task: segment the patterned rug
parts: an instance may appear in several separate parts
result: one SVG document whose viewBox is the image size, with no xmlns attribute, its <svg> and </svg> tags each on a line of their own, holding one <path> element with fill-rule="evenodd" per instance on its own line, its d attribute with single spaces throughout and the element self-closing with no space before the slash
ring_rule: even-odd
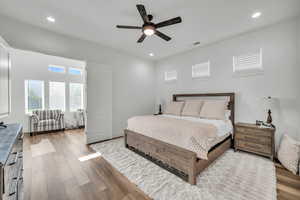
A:
<svg viewBox="0 0 300 200">
<path fill-rule="evenodd" d="M 265 158 L 246 153 L 236 152 L 229 150 L 226 152 L 197 177 L 197 185 L 191 185 L 181 180 L 181 179 L 140 156 L 124 147 L 124 139 L 122 138 L 92 145 L 91 146 L 94 150 L 101 153 L 104 158 L 115 168 L 128 178 L 132 182 L 136 184 L 145 194 L 154 199 L 161 200 L 276 200 L 276 179 L 275 168 L 272 162 Z"/>
</svg>

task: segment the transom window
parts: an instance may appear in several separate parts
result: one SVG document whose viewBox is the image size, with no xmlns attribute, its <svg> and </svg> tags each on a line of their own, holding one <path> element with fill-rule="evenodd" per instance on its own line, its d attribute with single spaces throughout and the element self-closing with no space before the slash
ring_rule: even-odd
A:
<svg viewBox="0 0 300 200">
<path fill-rule="evenodd" d="M 210 75 L 210 62 L 208 62 L 210 61 L 198 64 L 192 66 L 192 77 L 194 78 L 209 77 Z"/>
<path fill-rule="evenodd" d="M 74 75 L 82 75 L 82 69 L 74 68 L 69 68 L 69 74 Z"/>
<path fill-rule="evenodd" d="M 48 68 L 49 71 L 59 73 L 65 73 L 65 67 L 61 66 L 53 65 L 49 65 Z"/>
<path fill-rule="evenodd" d="M 262 50 L 261 48 L 256 52 L 254 52 L 242 55 L 236 56 L 233 57 L 233 72 L 237 72 L 254 71 L 259 71 L 263 70 L 262 57 Z"/>
<path fill-rule="evenodd" d="M 164 76 L 165 81 L 170 81 L 177 80 L 177 71 L 175 70 L 171 70 L 173 71 L 169 71 L 165 72 L 165 78 Z"/>
</svg>

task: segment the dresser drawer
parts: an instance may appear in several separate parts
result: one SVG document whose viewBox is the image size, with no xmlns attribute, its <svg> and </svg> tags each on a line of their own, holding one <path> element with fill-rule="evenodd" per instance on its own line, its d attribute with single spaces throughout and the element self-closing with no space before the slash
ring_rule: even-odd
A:
<svg viewBox="0 0 300 200">
<path fill-rule="evenodd" d="M 273 133 L 271 130 L 261 129 L 256 128 L 256 129 L 244 127 L 236 127 L 236 132 L 240 133 L 241 134 L 251 135 L 256 136 L 260 136 L 271 137 Z"/>
<path fill-rule="evenodd" d="M 236 132 L 235 135 L 235 139 L 237 140 L 241 140 L 252 143 L 271 145 L 272 143 L 271 137 L 267 136 L 258 136 L 254 134 L 246 134 L 238 132 Z"/>
<path fill-rule="evenodd" d="M 272 149 L 270 145 L 263 144 L 259 144 L 245 141 L 241 140 L 236 140 L 236 145 L 238 149 L 254 152 L 262 153 L 264 154 L 268 154 L 268 155 L 272 153 Z"/>
</svg>

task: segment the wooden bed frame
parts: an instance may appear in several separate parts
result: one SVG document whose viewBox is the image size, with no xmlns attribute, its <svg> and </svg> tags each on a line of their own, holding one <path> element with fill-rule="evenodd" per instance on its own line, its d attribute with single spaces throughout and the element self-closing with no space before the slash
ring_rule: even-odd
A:
<svg viewBox="0 0 300 200">
<path fill-rule="evenodd" d="M 135 132 L 125 129 L 124 133 L 125 135 L 125 146 L 129 149 L 135 152 L 167 170 L 193 185 L 196 184 L 196 176 L 200 173 L 227 150 L 232 147 L 232 137 L 230 136 L 215 146 L 209 151 L 208 156 L 208 160 L 198 159 L 196 153 L 186 149 L 151 138 Z M 234 111 L 235 99 L 234 101 L 235 93 L 209 93 L 207 94 L 177 94 L 173 95 L 173 101 L 179 101 L 178 98 L 189 97 L 229 97 L 228 109 L 231 111 L 231 121 L 234 126 Z"/>
</svg>

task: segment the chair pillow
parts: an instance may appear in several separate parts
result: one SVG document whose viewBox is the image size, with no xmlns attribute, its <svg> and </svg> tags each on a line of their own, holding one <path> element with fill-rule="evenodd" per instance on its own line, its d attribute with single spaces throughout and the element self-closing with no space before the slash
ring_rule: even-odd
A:
<svg viewBox="0 0 300 200">
<path fill-rule="evenodd" d="M 228 102 L 229 101 L 223 100 L 205 100 L 204 103 L 200 112 L 200 117 L 202 118 L 213 119 L 224 120 L 225 118 L 225 112 Z"/>
<path fill-rule="evenodd" d="M 167 104 L 165 112 L 164 112 L 165 114 L 176 115 L 180 116 L 182 111 L 183 105 L 184 107 L 184 102 L 173 102 L 175 101 L 171 102 L 168 104 Z"/>
<path fill-rule="evenodd" d="M 284 167 L 291 171 L 292 173 L 297 174 L 298 170 L 298 165 L 300 157 L 300 142 L 297 141 L 287 135 L 284 135 L 281 141 L 277 155 L 278 159 Z"/>
<path fill-rule="evenodd" d="M 185 101 L 185 103 L 182 111 L 182 115 L 185 116 L 199 117 L 200 115 L 200 111 L 203 104 L 203 101 L 199 100 L 194 100 L 196 101 Z"/>
</svg>

